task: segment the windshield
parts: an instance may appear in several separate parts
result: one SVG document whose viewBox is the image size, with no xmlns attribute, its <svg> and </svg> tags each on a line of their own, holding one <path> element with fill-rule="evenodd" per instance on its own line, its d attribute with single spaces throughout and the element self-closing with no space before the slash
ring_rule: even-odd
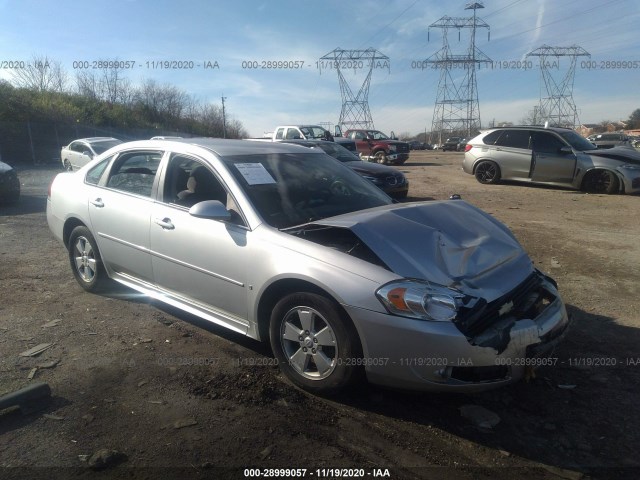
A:
<svg viewBox="0 0 640 480">
<path fill-rule="evenodd" d="M 345 148 L 338 144 L 330 142 L 320 143 L 316 146 L 321 148 L 324 152 L 342 162 L 346 162 L 361 161 L 359 157 Z"/>
<path fill-rule="evenodd" d="M 300 128 L 301 132 L 305 135 L 306 138 L 311 139 L 311 138 L 316 139 L 323 139 L 327 138 L 328 131 L 321 127 L 317 126 L 306 126 Z"/>
<path fill-rule="evenodd" d="M 559 132 L 562 138 L 570 144 L 572 148 L 578 151 L 582 151 L 595 150 L 597 147 L 585 138 L 573 131 L 568 131 L 566 132 Z"/>
<path fill-rule="evenodd" d="M 105 141 L 101 141 L 96 143 L 92 143 L 91 145 L 96 154 L 98 155 L 113 147 L 122 143 L 124 143 L 122 141 L 114 139 L 114 140 Z"/>
<path fill-rule="evenodd" d="M 280 153 L 274 154 L 231 156 L 222 159 L 239 184 L 243 189 L 256 210 L 267 223 L 276 228 L 286 228 L 329 217 L 393 203 L 390 198 L 370 182 L 343 165 L 326 155 L 297 153 Z"/>
<path fill-rule="evenodd" d="M 369 130 L 368 129 L 367 134 L 371 139 L 378 140 L 382 140 L 389 139 L 389 137 L 382 132 L 374 130 Z"/>
</svg>

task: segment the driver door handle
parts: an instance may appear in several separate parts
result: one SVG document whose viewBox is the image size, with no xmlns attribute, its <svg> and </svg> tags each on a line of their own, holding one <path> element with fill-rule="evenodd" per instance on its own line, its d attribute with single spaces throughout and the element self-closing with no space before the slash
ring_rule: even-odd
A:
<svg viewBox="0 0 640 480">
<path fill-rule="evenodd" d="M 90 203 L 96 207 L 99 208 L 103 208 L 104 206 L 104 204 L 101 198 L 96 198 L 95 200 L 91 200 Z"/>
<path fill-rule="evenodd" d="M 159 218 L 155 218 L 155 223 L 160 226 L 164 229 L 167 230 L 171 230 L 175 229 L 175 227 L 172 223 L 170 219 L 165 217 L 165 218 L 161 219 Z"/>
</svg>

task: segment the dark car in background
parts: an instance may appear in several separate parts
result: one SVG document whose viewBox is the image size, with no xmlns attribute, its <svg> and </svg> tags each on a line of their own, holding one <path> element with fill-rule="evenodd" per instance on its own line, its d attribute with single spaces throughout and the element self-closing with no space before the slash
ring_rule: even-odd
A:
<svg viewBox="0 0 640 480">
<path fill-rule="evenodd" d="M 15 169 L 8 164 L 0 161 L 0 204 L 13 204 L 18 201 L 20 194 L 20 183 Z"/>
<path fill-rule="evenodd" d="M 304 146 L 310 148 L 319 148 L 329 155 L 342 162 L 363 177 L 369 180 L 394 199 L 402 199 L 407 197 L 409 184 L 404 174 L 395 168 L 380 164 L 361 161 L 358 156 L 334 142 L 318 140 L 294 140 L 285 142 Z"/>
<path fill-rule="evenodd" d="M 442 151 L 457 151 L 458 149 L 458 145 L 462 139 L 461 137 L 450 137 L 446 139 L 446 140 L 442 145 L 441 147 Z"/>
<path fill-rule="evenodd" d="M 632 146 L 630 138 L 626 134 L 620 133 L 603 133 L 601 134 L 596 134 L 589 137 L 589 141 L 595 145 L 599 149 L 603 149 L 612 148 L 618 146 Z"/>
<path fill-rule="evenodd" d="M 415 140 L 417 141 L 412 141 L 408 142 L 409 144 L 410 150 L 426 150 L 426 144 L 422 142 Z"/>
</svg>

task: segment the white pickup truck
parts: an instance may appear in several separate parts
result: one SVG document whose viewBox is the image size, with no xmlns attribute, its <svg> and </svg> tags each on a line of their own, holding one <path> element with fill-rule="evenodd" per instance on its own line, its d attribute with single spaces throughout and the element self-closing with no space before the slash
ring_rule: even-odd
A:
<svg viewBox="0 0 640 480">
<path fill-rule="evenodd" d="M 272 135 L 272 141 L 294 140 L 298 139 L 305 140 L 319 140 L 334 141 L 349 150 L 357 154 L 356 144 L 353 140 L 339 136 L 334 137 L 329 131 L 322 127 L 317 125 L 286 125 L 276 127 Z"/>
</svg>

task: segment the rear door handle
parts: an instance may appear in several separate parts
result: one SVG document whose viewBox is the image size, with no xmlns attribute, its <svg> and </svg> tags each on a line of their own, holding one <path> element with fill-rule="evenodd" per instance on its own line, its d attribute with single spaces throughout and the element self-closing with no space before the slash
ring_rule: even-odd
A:
<svg viewBox="0 0 640 480">
<path fill-rule="evenodd" d="M 90 201 L 91 204 L 98 208 L 103 208 L 104 206 L 104 204 L 101 198 L 97 198 L 94 200 Z"/>
<path fill-rule="evenodd" d="M 169 218 L 165 218 L 161 219 L 157 218 L 154 220 L 156 224 L 167 230 L 171 230 L 175 229 L 175 226 L 174 226 Z"/>
</svg>

